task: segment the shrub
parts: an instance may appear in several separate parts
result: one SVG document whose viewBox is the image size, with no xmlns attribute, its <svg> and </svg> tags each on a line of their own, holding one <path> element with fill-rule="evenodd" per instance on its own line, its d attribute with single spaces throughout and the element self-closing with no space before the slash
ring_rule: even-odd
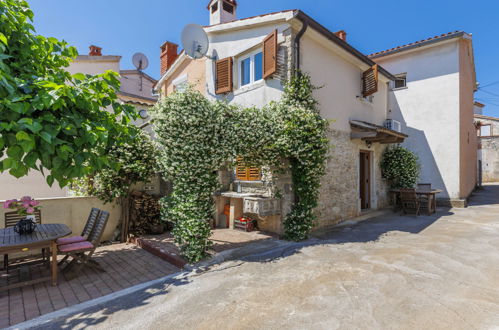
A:
<svg viewBox="0 0 499 330">
<path fill-rule="evenodd" d="M 412 151 L 400 146 L 388 148 L 384 151 L 380 164 L 383 178 L 387 180 L 393 189 L 406 188 L 413 188 L 418 180 L 420 169 L 418 158 Z"/>
</svg>

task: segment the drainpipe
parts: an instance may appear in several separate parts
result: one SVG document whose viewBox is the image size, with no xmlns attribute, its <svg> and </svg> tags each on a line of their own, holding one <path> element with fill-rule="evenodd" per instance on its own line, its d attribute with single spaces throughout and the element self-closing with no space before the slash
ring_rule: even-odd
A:
<svg viewBox="0 0 499 330">
<path fill-rule="evenodd" d="M 294 45 L 295 43 L 295 68 L 297 73 L 300 74 L 300 51 L 300 42 L 302 37 L 306 31 L 309 25 L 307 21 L 302 21 L 303 23 L 301 30 L 298 33 L 295 38 Z"/>
</svg>

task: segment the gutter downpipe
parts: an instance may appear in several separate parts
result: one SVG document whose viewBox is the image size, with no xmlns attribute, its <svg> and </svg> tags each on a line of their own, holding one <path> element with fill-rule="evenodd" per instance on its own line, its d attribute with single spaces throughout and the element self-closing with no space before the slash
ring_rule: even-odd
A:
<svg viewBox="0 0 499 330">
<path fill-rule="evenodd" d="M 302 21 L 303 25 L 301 29 L 296 36 L 294 41 L 295 45 L 295 67 L 297 74 L 301 74 L 300 71 L 300 61 L 301 57 L 300 53 L 301 53 L 300 47 L 300 43 L 301 39 L 308 28 L 309 25 L 307 21 Z"/>
</svg>

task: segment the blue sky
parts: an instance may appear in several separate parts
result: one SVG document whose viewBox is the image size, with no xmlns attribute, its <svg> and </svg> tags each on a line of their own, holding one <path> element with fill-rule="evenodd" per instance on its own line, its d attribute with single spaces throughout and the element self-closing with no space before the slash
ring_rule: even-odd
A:
<svg viewBox="0 0 499 330">
<path fill-rule="evenodd" d="M 343 28 L 348 34 L 348 41 L 355 47 L 366 54 L 423 39 L 432 36 L 456 30 L 463 30 L 473 34 L 477 76 L 482 88 L 475 97 L 486 105 L 485 114 L 499 116 L 499 23 L 499 1 L 493 0 L 426 0 L 412 1 L 390 0 L 367 1 L 301 0 L 239 0 L 238 19 L 286 9 L 300 9 L 334 32 Z M 122 55 L 122 69 L 132 69 L 131 56 L 136 52 L 143 52 L 150 58 L 150 66 L 145 72 L 159 79 L 159 46 L 166 40 L 179 43 L 181 30 L 187 23 L 209 24 L 209 14 L 206 8 L 208 0 L 87 0 L 83 1 L 69 0 L 28 0 L 35 13 L 35 26 L 38 33 L 63 39 L 77 47 L 80 53 L 87 54 L 90 43 L 103 47 L 103 53 L 109 55 Z"/>
</svg>

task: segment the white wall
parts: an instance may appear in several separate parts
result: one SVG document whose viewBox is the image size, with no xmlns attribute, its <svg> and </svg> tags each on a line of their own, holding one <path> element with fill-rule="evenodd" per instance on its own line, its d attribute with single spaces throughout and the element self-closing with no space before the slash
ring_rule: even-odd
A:
<svg viewBox="0 0 499 330">
<path fill-rule="evenodd" d="M 361 98 L 361 79 L 363 70 L 341 57 L 325 46 L 328 44 L 312 39 L 307 32 L 301 41 L 301 70 L 305 73 L 310 74 L 314 85 L 322 87 L 314 92 L 316 98 L 319 102 L 322 117 L 336 121 L 331 125 L 333 129 L 347 132 L 351 132 L 349 120 L 359 120 L 381 125 L 386 121 L 387 103 L 387 89 L 386 82 L 381 81 L 378 85 L 378 92 L 374 94 L 373 103 Z"/>
<path fill-rule="evenodd" d="M 280 80 L 273 79 L 269 79 L 253 85 L 238 88 L 237 60 L 237 56 L 261 44 L 266 36 L 273 32 L 277 27 L 279 36 L 278 43 L 284 41 L 283 31 L 289 28 L 289 24 L 282 24 L 278 25 L 270 25 L 244 30 L 238 30 L 220 34 L 215 34 L 209 33 L 210 47 L 208 54 L 216 53 L 219 60 L 231 56 L 235 56 L 233 69 L 234 85 L 234 92 L 227 95 L 215 95 L 215 90 L 214 86 L 215 78 L 215 61 L 209 60 L 206 61 L 206 72 L 207 96 L 213 98 L 221 99 L 225 98 L 232 103 L 239 104 L 245 106 L 254 106 L 261 107 L 267 104 L 271 101 L 275 101 L 281 98 L 283 88 Z"/>
<path fill-rule="evenodd" d="M 403 145 L 413 151 L 419 156 L 422 167 L 420 182 L 431 183 L 436 188 L 443 189 L 444 193 L 438 196 L 446 198 L 459 198 L 460 190 L 460 151 L 459 68 L 459 52 L 458 45 L 455 41 L 416 51 L 401 53 L 393 56 L 375 60 L 392 74 L 407 73 L 407 88 L 391 92 L 389 117 L 402 123 L 403 132 L 410 136 Z"/>
<path fill-rule="evenodd" d="M 148 98 L 153 98 L 152 92 L 154 83 L 149 79 L 142 75 L 138 72 L 131 72 L 131 70 L 121 71 L 121 75 L 120 79 L 121 83 L 120 91 L 123 92 L 145 97 Z"/>
</svg>

